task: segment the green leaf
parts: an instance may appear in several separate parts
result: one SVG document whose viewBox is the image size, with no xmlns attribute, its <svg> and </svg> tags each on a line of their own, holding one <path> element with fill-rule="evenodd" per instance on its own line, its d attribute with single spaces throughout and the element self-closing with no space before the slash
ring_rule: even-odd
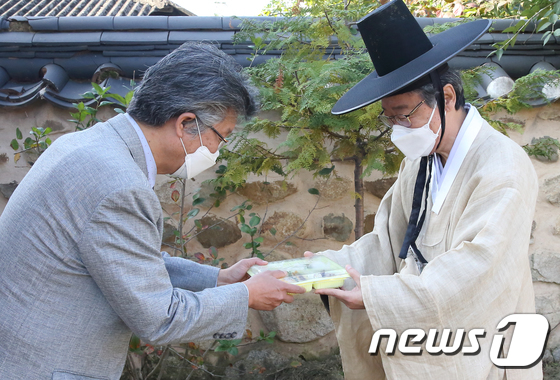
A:
<svg viewBox="0 0 560 380">
<path fill-rule="evenodd" d="M 201 221 L 197 219 L 194 223 L 195 223 L 195 225 L 198 229 L 202 229 L 203 227 Z"/>
<path fill-rule="evenodd" d="M 252 247 L 252 243 L 250 242 L 246 243 L 243 244 L 243 245 L 245 249 L 251 249 Z"/>
<path fill-rule="evenodd" d="M 319 195 L 319 191 L 315 188 L 312 188 L 308 189 L 308 192 L 311 194 L 315 195 Z"/>
<path fill-rule="evenodd" d="M 200 210 L 197 208 L 195 208 L 191 210 L 187 213 L 187 218 L 190 219 L 198 215 L 198 214 Z"/>
<path fill-rule="evenodd" d="M 254 239 L 254 242 L 259 243 L 263 243 L 264 239 L 263 237 L 258 237 Z"/>
<path fill-rule="evenodd" d="M 319 171 L 318 174 L 322 176 L 326 176 L 330 175 L 333 170 L 334 170 L 335 166 L 334 165 L 330 168 L 324 168 Z"/>
<path fill-rule="evenodd" d="M 100 95 L 104 93 L 106 91 L 103 88 L 96 83 L 95 82 L 91 82 L 92 86 L 96 93 Z"/>
<path fill-rule="evenodd" d="M 268 231 L 274 236 L 275 236 L 277 231 L 276 230 L 275 228 L 272 228 Z"/>
<path fill-rule="evenodd" d="M 227 352 L 232 355 L 235 356 L 238 354 L 238 348 L 236 347 L 232 347 L 228 349 Z"/>
<path fill-rule="evenodd" d="M 539 32 L 545 29 L 549 26 L 551 25 L 551 23 L 547 21 L 547 22 L 542 23 L 538 28 L 537 32 Z"/>
<path fill-rule="evenodd" d="M 552 35 L 553 34 L 549 31 L 545 33 L 543 37 L 544 38 L 543 45 L 546 45 Z"/>
<path fill-rule="evenodd" d="M 126 112 L 120 108 L 114 108 L 114 111 L 120 114 L 124 114 Z"/>
<path fill-rule="evenodd" d="M 46 138 L 45 142 L 46 142 L 47 145 L 50 145 L 52 142 L 50 138 Z"/>
<path fill-rule="evenodd" d="M 10 144 L 10 146 L 11 146 L 13 150 L 18 150 L 19 148 L 19 144 L 16 139 L 13 139 Z"/>
<path fill-rule="evenodd" d="M 21 130 L 18 128 L 16 128 L 16 137 L 17 139 L 21 139 L 23 138 Z"/>
<path fill-rule="evenodd" d="M 242 224 L 240 228 L 241 231 L 245 233 L 250 234 L 251 232 L 251 228 L 246 224 Z"/>
<path fill-rule="evenodd" d="M 248 210 L 250 210 L 254 207 L 252 205 L 248 205 L 246 208 Z"/>
<path fill-rule="evenodd" d="M 252 228 L 253 227 L 259 224 L 261 220 L 261 218 L 259 216 L 255 215 L 250 220 L 249 224 Z"/>
<path fill-rule="evenodd" d="M 205 198 L 199 198 L 195 199 L 192 203 L 193 206 L 196 206 L 202 204 L 205 200 Z"/>
<path fill-rule="evenodd" d="M 108 98 L 112 98 L 124 104 L 126 103 L 126 101 L 121 95 L 117 94 L 110 93 L 112 94 L 108 94 L 104 97 Z"/>
</svg>

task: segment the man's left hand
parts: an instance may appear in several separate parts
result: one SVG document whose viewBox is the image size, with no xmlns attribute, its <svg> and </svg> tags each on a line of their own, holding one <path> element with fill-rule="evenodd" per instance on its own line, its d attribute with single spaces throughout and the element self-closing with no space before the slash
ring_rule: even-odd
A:
<svg viewBox="0 0 560 380">
<path fill-rule="evenodd" d="M 314 292 L 317 294 L 322 294 L 332 296 L 338 299 L 345 304 L 348 308 L 353 309 L 365 309 L 362 294 L 360 280 L 360 273 L 349 265 L 348 264 L 345 268 L 350 276 L 351 276 L 356 283 L 356 287 L 354 287 L 351 291 L 347 291 L 340 289 L 316 289 Z"/>
<path fill-rule="evenodd" d="M 218 276 L 218 286 L 232 284 L 238 282 L 247 280 L 250 276 L 246 272 L 254 265 L 265 265 L 269 263 L 264 260 L 257 258 L 251 258 L 249 259 L 244 259 L 236 263 L 230 267 L 226 269 L 220 269 Z"/>
</svg>

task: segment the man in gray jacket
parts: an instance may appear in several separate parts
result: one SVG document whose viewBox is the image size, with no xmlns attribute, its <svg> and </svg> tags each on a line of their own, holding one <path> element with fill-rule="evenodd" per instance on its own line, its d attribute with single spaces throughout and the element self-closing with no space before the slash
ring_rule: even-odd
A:
<svg viewBox="0 0 560 380">
<path fill-rule="evenodd" d="M 233 129 L 238 119 L 251 117 L 257 110 L 252 89 L 232 59 L 209 45 L 185 44 L 148 69 L 126 114 L 116 116 L 87 130 L 62 136 L 42 155 L 15 191 L 0 218 L 0 379 L 120 379 L 132 332 L 151 344 L 166 344 L 205 339 L 230 339 L 242 336 L 246 322 L 248 307 L 269 310 L 294 298 L 287 293 L 302 293 L 304 289 L 278 280 L 284 273 L 279 271 L 263 273 L 241 283 L 249 266 L 266 263 L 258 259 L 245 259 L 224 271 L 160 252 L 163 224 L 161 206 L 153 189 L 156 173 L 190 178 L 213 165 L 219 153 L 219 145 Z"/>
</svg>

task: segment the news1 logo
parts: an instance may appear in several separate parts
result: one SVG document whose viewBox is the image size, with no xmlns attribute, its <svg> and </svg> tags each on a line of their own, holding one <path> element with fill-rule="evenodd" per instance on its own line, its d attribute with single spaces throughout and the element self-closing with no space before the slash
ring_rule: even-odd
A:
<svg viewBox="0 0 560 380">
<path fill-rule="evenodd" d="M 490 359 L 495 366 L 502 368 L 530 368 L 537 364 L 543 356 L 549 332 L 549 324 L 547 319 L 539 314 L 512 314 L 502 319 L 497 326 L 498 332 L 504 332 L 511 328 L 514 328 L 512 337 L 506 357 L 499 357 L 503 351 L 505 336 L 497 333 L 493 338 L 490 350 Z M 455 355 L 460 352 L 464 355 L 476 355 L 480 353 L 481 349 L 478 339 L 486 336 L 484 329 L 472 329 L 466 335 L 464 329 L 457 329 L 455 336 L 451 345 L 451 329 L 443 329 L 439 345 L 435 345 L 440 331 L 431 328 L 428 333 L 421 329 L 406 329 L 399 338 L 397 333 L 392 329 L 379 329 L 374 333 L 368 352 L 375 355 L 378 353 L 381 338 L 388 337 L 386 352 L 389 356 L 394 354 L 397 347 L 402 354 L 409 355 L 421 355 L 423 351 L 421 346 L 411 346 L 410 343 L 421 344 L 426 340 L 426 352 L 431 355 Z M 470 346 L 464 347 L 465 337 L 470 342 Z"/>
</svg>

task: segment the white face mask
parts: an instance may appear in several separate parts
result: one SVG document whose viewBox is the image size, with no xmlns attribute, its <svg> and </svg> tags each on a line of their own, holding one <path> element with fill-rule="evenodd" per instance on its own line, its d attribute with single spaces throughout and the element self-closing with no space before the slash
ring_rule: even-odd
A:
<svg viewBox="0 0 560 380">
<path fill-rule="evenodd" d="M 197 120 L 195 117 L 195 120 L 199 134 L 201 146 L 193 153 L 188 155 L 182 139 L 180 137 L 180 141 L 183 147 L 185 154 L 185 161 L 179 169 L 170 175 L 174 177 L 177 177 L 185 179 L 190 179 L 213 166 L 214 166 L 219 155 L 219 146 L 215 153 L 211 153 L 206 146 L 203 145 Z"/>
<path fill-rule="evenodd" d="M 419 128 L 411 128 L 398 125 L 393 125 L 393 130 L 391 136 L 391 140 L 406 157 L 413 160 L 423 156 L 428 156 L 432 151 L 435 145 L 435 142 L 441 129 L 441 123 L 437 133 L 434 133 L 430 128 L 430 123 L 433 117 L 436 108 L 434 107 L 429 120 L 425 125 Z"/>
</svg>

